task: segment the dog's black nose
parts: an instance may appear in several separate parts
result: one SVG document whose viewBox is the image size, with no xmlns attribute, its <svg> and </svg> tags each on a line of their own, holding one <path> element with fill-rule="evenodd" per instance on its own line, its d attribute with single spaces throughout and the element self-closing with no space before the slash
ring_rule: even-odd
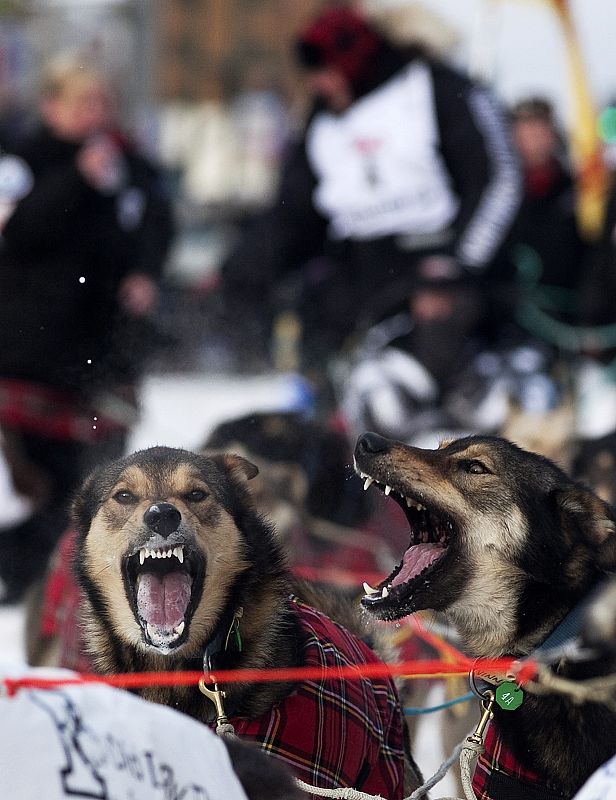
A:
<svg viewBox="0 0 616 800">
<path fill-rule="evenodd" d="M 178 509 L 174 505 L 164 502 L 152 504 L 146 511 L 143 518 L 145 523 L 150 529 L 164 537 L 168 536 L 172 533 L 177 530 L 181 520 L 181 515 Z"/>
<path fill-rule="evenodd" d="M 360 436 L 356 444 L 356 453 L 369 453 L 373 454 L 385 452 L 389 449 L 390 444 L 389 440 L 373 432 L 367 432 Z"/>
</svg>

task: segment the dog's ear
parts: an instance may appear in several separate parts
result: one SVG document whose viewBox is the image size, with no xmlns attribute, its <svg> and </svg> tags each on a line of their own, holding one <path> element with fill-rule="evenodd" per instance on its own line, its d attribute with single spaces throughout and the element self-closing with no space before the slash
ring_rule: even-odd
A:
<svg viewBox="0 0 616 800">
<path fill-rule="evenodd" d="M 581 485 L 577 485 L 556 491 L 556 498 L 561 517 L 562 528 L 565 533 L 579 531 L 586 542 L 596 551 L 598 564 L 603 568 L 612 569 L 616 568 L 616 517 L 613 508 L 600 498 L 595 493 Z"/>
<path fill-rule="evenodd" d="M 253 463 L 247 459 L 237 454 L 225 453 L 216 458 L 228 474 L 240 476 L 248 480 L 254 478 L 259 472 L 258 467 Z"/>
<path fill-rule="evenodd" d="M 95 469 L 83 482 L 79 489 L 74 493 L 70 508 L 70 518 L 73 526 L 78 532 L 83 534 L 87 532 L 98 507 L 100 503 L 100 493 L 96 491 L 95 486 L 97 482 L 99 471 Z"/>
</svg>

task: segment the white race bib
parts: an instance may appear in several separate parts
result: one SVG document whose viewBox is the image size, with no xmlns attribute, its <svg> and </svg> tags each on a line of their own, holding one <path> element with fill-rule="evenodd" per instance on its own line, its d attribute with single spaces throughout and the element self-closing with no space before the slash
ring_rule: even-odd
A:
<svg viewBox="0 0 616 800">
<path fill-rule="evenodd" d="M 446 229 L 457 213 L 458 201 L 452 189 L 439 148 L 439 137 L 430 71 L 424 63 L 411 64 L 380 88 L 360 99 L 347 111 L 339 115 L 328 112 L 318 113 L 310 127 L 307 139 L 307 154 L 318 183 L 314 197 L 315 205 L 331 222 L 331 234 L 339 238 L 367 239 L 389 235 L 431 234 Z"/>
<path fill-rule="evenodd" d="M 122 691 L 100 685 L 81 685 L 49 690 L 20 690 L 14 697 L 0 697 L 0 798 L 19 800 L 82 798 L 105 800 L 246 800 L 246 796 L 233 769 L 225 745 L 206 726 L 170 708 L 150 703 Z M 32 669 L 27 676 L 34 677 L 40 673 Z"/>
</svg>

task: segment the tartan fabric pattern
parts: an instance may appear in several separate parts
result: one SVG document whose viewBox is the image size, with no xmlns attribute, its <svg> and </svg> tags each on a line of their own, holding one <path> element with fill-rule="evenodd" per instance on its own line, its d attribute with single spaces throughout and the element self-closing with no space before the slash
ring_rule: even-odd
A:
<svg viewBox="0 0 616 800">
<path fill-rule="evenodd" d="M 112 433 L 123 431 L 126 427 L 102 412 L 90 407 L 79 394 L 27 381 L 3 379 L 0 382 L 0 425 L 37 434 L 54 439 L 87 442 L 95 442 Z"/>
<path fill-rule="evenodd" d="M 473 788 L 478 800 L 497 800 L 491 794 L 489 784 L 492 773 L 497 771 L 525 784 L 536 787 L 545 785 L 546 781 L 533 771 L 527 768 L 516 758 L 508 747 L 504 744 L 496 727 L 492 722 L 487 730 L 484 744 L 485 748 L 484 753 L 479 756 L 473 778 Z"/>
<path fill-rule="evenodd" d="M 397 692 L 391 678 L 371 679 L 360 677 L 350 681 L 333 678 L 305 681 L 271 711 L 257 719 L 237 718 L 230 719 L 239 737 L 260 741 L 262 750 L 283 760 L 292 768 L 297 777 L 309 784 L 322 788 L 350 787 L 391 800 L 401 800 L 404 793 L 403 777 L 404 767 L 403 720 Z M 378 662 L 377 656 L 359 639 L 324 615 L 291 597 L 303 634 L 301 646 L 302 662 L 305 666 L 333 667 Z"/>
<path fill-rule="evenodd" d="M 80 628 L 77 623 L 78 611 L 81 600 L 81 592 L 72 573 L 71 567 L 76 539 L 76 532 L 70 529 L 62 537 L 52 556 L 46 577 L 39 631 L 43 641 L 54 642 L 54 649 L 58 655 L 60 666 L 80 672 L 93 672 L 92 662 L 86 653 Z"/>
</svg>

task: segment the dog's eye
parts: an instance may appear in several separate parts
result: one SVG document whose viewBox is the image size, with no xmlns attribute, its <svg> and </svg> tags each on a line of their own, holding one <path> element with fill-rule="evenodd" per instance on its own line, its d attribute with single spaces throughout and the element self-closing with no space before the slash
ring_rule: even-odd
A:
<svg viewBox="0 0 616 800">
<path fill-rule="evenodd" d="M 137 502 L 137 498 L 134 494 L 127 490 L 121 490 L 114 495 L 114 499 L 119 503 L 125 505 L 129 505 Z"/>
<path fill-rule="evenodd" d="M 207 495 L 205 491 L 199 489 L 195 489 L 185 494 L 185 499 L 189 502 L 200 502 L 205 499 Z"/>
<path fill-rule="evenodd" d="M 470 460 L 463 462 L 464 466 L 467 472 L 471 474 L 487 474 L 490 472 L 486 466 L 480 461 L 476 460 Z"/>
</svg>

